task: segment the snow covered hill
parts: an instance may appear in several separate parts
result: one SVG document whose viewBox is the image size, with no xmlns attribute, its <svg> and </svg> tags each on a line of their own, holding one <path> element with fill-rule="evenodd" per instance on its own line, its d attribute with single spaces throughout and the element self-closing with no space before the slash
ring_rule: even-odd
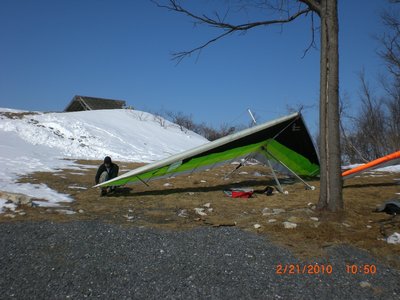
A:
<svg viewBox="0 0 400 300">
<path fill-rule="evenodd" d="M 86 159 L 101 160 L 107 155 L 111 156 L 113 160 L 136 162 L 151 162 L 194 147 L 206 143 L 206 139 L 190 131 L 183 131 L 177 125 L 145 112 L 130 110 L 105 110 L 63 113 L 24 112 L 0 107 L 0 165 L 0 190 L 11 192 L 17 192 L 54 201 L 63 201 L 68 200 L 67 195 L 59 195 L 44 185 L 24 184 L 15 183 L 18 177 L 33 172 L 55 170 L 67 167 L 72 168 L 74 164 L 70 159 Z M 5 201 L 0 201 L 0 211 L 1 205 Z"/>
</svg>

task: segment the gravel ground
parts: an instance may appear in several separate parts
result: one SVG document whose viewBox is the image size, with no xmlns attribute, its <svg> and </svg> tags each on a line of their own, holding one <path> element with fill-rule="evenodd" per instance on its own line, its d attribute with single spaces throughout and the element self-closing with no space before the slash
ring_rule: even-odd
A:
<svg viewBox="0 0 400 300">
<path fill-rule="evenodd" d="M 203 227 L 187 231 L 166 231 L 147 228 L 127 228 L 95 221 L 79 221 L 70 223 L 30 222 L 0 224 L 0 299 L 75 299 L 90 298 L 113 299 L 302 299 L 400 299 L 400 272 L 382 264 L 365 252 L 348 246 L 336 246 L 328 249 L 328 258 L 305 262 L 301 261 L 284 248 L 274 245 L 267 238 L 232 227 L 219 228 Z M 278 264 L 298 264 L 301 273 L 307 264 L 315 265 L 317 261 L 321 266 L 331 264 L 332 274 L 280 274 L 276 274 Z M 346 264 L 374 264 L 377 268 L 376 274 L 346 274 Z"/>
</svg>

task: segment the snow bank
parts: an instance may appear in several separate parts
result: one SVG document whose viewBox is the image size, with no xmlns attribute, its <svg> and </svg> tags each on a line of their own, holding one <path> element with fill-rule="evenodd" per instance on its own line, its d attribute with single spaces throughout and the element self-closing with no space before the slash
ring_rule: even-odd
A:
<svg viewBox="0 0 400 300">
<path fill-rule="evenodd" d="M 206 139 L 190 131 L 184 132 L 177 125 L 145 112 L 129 110 L 106 110 L 64 113 L 39 113 L 25 114 L 12 119 L 5 113 L 20 113 L 24 111 L 0 108 L 0 165 L 0 190 L 11 192 L 23 193 L 33 197 L 44 199 L 50 201 L 39 204 L 56 206 L 58 202 L 67 202 L 72 200 L 68 195 L 60 194 L 50 189 L 45 184 L 16 184 L 18 177 L 37 171 L 55 171 L 62 168 L 73 168 L 80 169 L 70 159 L 89 159 L 102 160 L 107 154 L 117 161 L 152 162 L 205 143 Z"/>
</svg>

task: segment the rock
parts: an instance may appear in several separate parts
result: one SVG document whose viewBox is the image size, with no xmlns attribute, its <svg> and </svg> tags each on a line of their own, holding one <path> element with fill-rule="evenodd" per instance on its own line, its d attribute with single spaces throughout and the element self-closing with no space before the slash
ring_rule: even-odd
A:
<svg viewBox="0 0 400 300">
<path fill-rule="evenodd" d="M 165 187 L 168 187 L 173 185 L 170 183 L 166 183 L 162 185 Z"/>
<path fill-rule="evenodd" d="M 208 215 L 204 212 L 204 208 L 194 208 L 196 214 L 201 215 L 199 216 L 204 216 Z"/>
<path fill-rule="evenodd" d="M 371 286 L 371 284 L 369 282 L 363 281 L 358 284 L 363 288 L 370 288 Z"/>
<path fill-rule="evenodd" d="M 277 221 L 277 219 L 270 219 L 269 218 L 268 223 L 273 223 Z"/>
<path fill-rule="evenodd" d="M 211 203 L 207 203 L 203 205 L 203 207 L 210 208 L 211 207 Z"/>
<path fill-rule="evenodd" d="M 54 211 L 60 214 L 70 215 L 75 214 L 76 214 L 76 212 L 71 210 L 65 209 L 55 209 Z"/>
<path fill-rule="evenodd" d="M 259 224 L 254 224 L 254 228 L 257 229 L 258 229 L 262 226 Z"/>
<path fill-rule="evenodd" d="M 131 216 L 127 214 L 128 215 L 122 215 L 128 220 L 133 220 L 134 218 L 134 216 Z"/>
<path fill-rule="evenodd" d="M 204 180 L 200 180 L 201 183 L 206 183 L 208 181 Z"/>
<path fill-rule="evenodd" d="M 213 212 L 213 208 L 208 208 L 207 211 L 209 212 Z"/>
<path fill-rule="evenodd" d="M 188 213 L 186 209 L 183 209 L 179 211 L 178 216 L 179 217 L 186 218 L 188 217 Z"/>
<path fill-rule="evenodd" d="M 310 202 L 306 205 L 313 210 L 317 209 L 316 208 L 316 204 L 315 206 L 314 204 Z"/>
<path fill-rule="evenodd" d="M 12 202 L 17 205 L 26 205 L 31 206 L 32 204 L 32 197 L 29 196 L 24 194 L 18 193 L 14 193 L 2 191 L 0 191 L 0 198 L 11 201 Z"/>
<path fill-rule="evenodd" d="M 320 220 L 316 217 L 310 217 L 311 220 L 318 222 Z"/>
<path fill-rule="evenodd" d="M 342 225 L 348 228 L 352 226 L 351 225 L 347 223 L 343 222 Z"/>
<path fill-rule="evenodd" d="M 192 192 L 188 192 L 187 194 L 191 196 L 192 196 L 196 193 Z"/>
<path fill-rule="evenodd" d="M 270 209 L 266 207 L 267 208 L 265 208 L 261 211 L 263 216 L 267 216 L 272 214 Z"/>
<path fill-rule="evenodd" d="M 373 227 L 370 225 L 365 226 L 369 229 L 371 229 Z"/>
<path fill-rule="evenodd" d="M 267 208 L 265 208 L 261 211 L 263 216 L 277 215 L 278 214 L 285 212 L 285 209 L 281 209 L 277 208 L 272 209 L 272 210 L 266 207 Z"/>
<path fill-rule="evenodd" d="M 17 213 L 22 216 L 26 215 L 26 212 L 22 212 L 24 211 Z"/>
<path fill-rule="evenodd" d="M 289 229 L 293 229 L 297 227 L 297 224 L 295 223 L 287 222 L 283 222 L 284 228 Z"/>
<path fill-rule="evenodd" d="M 389 244 L 400 244 L 400 234 L 396 232 L 394 233 L 387 238 L 386 242 Z"/>
<path fill-rule="evenodd" d="M 84 213 L 84 210 L 83 209 L 79 209 L 78 212 L 80 213 Z"/>
<path fill-rule="evenodd" d="M 273 214 L 278 214 L 282 213 L 286 211 L 285 209 L 274 208 L 273 211 L 272 209 Z"/>
<path fill-rule="evenodd" d="M 17 216 L 13 214 L 4 214 L 4 217 L 13 218 L 15 218 Z"/>
</svg>

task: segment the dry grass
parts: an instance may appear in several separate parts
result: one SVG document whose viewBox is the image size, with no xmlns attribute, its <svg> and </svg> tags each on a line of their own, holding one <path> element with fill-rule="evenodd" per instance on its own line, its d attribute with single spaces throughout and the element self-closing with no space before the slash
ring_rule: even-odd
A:
<svg viewBox="0 0 400 300">
<path fill-rule="evenodd" d="M 13 220 L 0 214 L 0 222 L 10 222 L 31 220 L 35 221 L 44 220 L 63 222 L 74 220 L 91 220 L 96 219 L 128 226 L 144 226 L 180 230 L 201 226 L 237 226 L 245 230 L 266 234 L 277 243 L 287 246 L 296 254 L 305 259 L 310 259 L 324 255 L 324 249 L 335 244 L 350 244 L 368 251 L 372 254 L 400 268 L 400 246 L 387 244 L 380 233 L 379 220 L 388 219 L 387 215 L 372 212 L 378 204 L 395 196 L 400 190 L 398 174 L 384 174 L 378 177 L 365 176 L 346 181 L 344 190 L 345 210 L 340 216 L 313 210 L 309 204 L 317 204 L 318 198 L 318 181 L 310 182 L 317 187 L 315 191 L 305 190 L 302 184 L 287 182 L 284 186 L 289 195 L 277 194 L 269 196 L 260 193 L 249 199 L 234 199 L 224 196 L 223 191 L 232 187 L 250 187 L 261 191 L 265 186 L 275 184 L 269 176 L 256 176 L 255 172 L 268 174 L 268 170 L 260 166 L 249 166 L 243 167 L 227 179 L 223 177 L 235 168 L 229 165 L 217 169 L 185 176 L 152 182 L 149 188 L 142 184 L 121 188 L 114 196 L 100 197 L 99 190 L 92 188 L 96 168 L 84 168 L 79 172 L 67 169 L 57 173 L 41 172 L 22 178 L 20 182 L 43 183 L 60 192 L 70 194 L 76 201 L 64 205 L 79 213 L 67 215 L 58 212 L 54 209 L 42 208 L 23 208 L 27 215 L 17 215 Z M 206 210 L 207 216 L 198 216 L 193 208 L 202 207 L 206 203 L 211 203 L 212 213 Z M 263 216 L 262 210 L 267 207 L 271 210 L 275 208 L 286 209 L 281 214 Z M 290 219 L 299 225 L 296 229 L 285 229 L 281 223 Z M 139 165 L 119 162 L 120 167 L 124 172 Z M 80 164 L 97 166 L 102 162 L 96 161 L 79 161 Z M 388 229 L 388 235 L 400 229 L 400 224 Z M 187 217 L 177 216 L 183 210 L 187 211 Z M 255 229 L 253 224 L 260 224 L 261 228 Z M 270 224 L 269 219 L 277 219 Z M 318 222 L 309 218 L 316 217 Z"/>
</svg>

